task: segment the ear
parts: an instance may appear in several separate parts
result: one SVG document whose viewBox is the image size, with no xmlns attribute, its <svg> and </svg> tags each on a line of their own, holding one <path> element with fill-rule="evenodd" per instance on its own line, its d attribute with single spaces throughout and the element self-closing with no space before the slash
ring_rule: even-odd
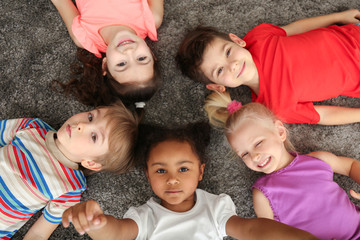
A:
<svg viewBox="0 0 360 240">
<path fill-rule="evenodd" d="M 105 56 L 102 61 L 102 66 L 103 76 L 106 76 L 107 72 L 106 73 L 107 65 L 107 59 Z"/>
<path fill-rule="evenodd" d="M 93 171 L 100 171 L 102 169 L 102 165 L 99 163 L 94 162 L 96 161 L 90 160 L 82 160 L 81 163 L 82 166 Z"/>
<path fill-rule="evenodd" d="M 246 46 L 246 42 L 236 35 L 232 33 L 229 33 L 229 36 L 232 41 L 242 47 L 245 47 Z"/>
<path fill-rule="evenodd" d="M 213 91 L 217 91 L 222 93 L 225 92 L 226 88 L 224 85 L 214 84 L 208 84 L 207 83 L 206 88 Z"/>
<path fill-rule="evenodd" d="M 283 143 L 285 141 L 287 137 L 287 133 L 286 129 L 284 125 L 281 121 L 277 120 L 275 122 L 275 126 L 279 135 L 280 138 Z"/>
<path fill-rule="evenodd" d="M 205 163 L 204 163 L 200 165 L 200 171 L 199 180 L 200 182 L 203 178 L 204 171 L 205 165 Z"/>
</svg>

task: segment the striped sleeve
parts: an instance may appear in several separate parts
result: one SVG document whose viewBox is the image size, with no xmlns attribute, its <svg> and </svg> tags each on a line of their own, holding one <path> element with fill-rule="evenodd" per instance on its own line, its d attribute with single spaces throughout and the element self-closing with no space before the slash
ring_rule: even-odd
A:
<svg viewBox="0 0 360 240">
<path fill-rule="evenodd" d="M 36 128 L 44 137 L 49 130 L 54 130 L 53 128 L 48 125 L 48 124 L 37 118 L 18 118 L 20 119 L 0 120 L 0 147 L 2 147 L 10 143 L 13 139 L 16 133 L 17 132 L 22 129 L 27 128 Z"/>
</svg>

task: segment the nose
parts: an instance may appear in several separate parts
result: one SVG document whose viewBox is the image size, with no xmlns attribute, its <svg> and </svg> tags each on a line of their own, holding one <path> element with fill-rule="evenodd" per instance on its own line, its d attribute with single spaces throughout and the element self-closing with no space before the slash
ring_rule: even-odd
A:
<svg viewBox="0 0 360 240">
<path fill-rule="evenodd" d="M 230 71 L 232 72 L 236 71 L 237 67 L 237 62 L 234 61 L 230 63 Z"/>
<path fill-rule="evenodd" d="M 176 176 L 170 176 L 167 181 L 167 184 L 170 185 L 178 184 L 179 182 L 179 181 Z"/>
<path fill-rule="evenodd" d="M 260 153 L 252 153 L 251 156 L 252 161 L 254 162 L 258 162 L 260 159 L 260 155 L 261 157 Z"/>
<path fill-rule="evenodd" d="M 77 122 L 75 126 L 77 131 L 82 132 L 84 130 L 85 124 L 86 123 L 78 122 L 78 124 Z"/>
</svg>

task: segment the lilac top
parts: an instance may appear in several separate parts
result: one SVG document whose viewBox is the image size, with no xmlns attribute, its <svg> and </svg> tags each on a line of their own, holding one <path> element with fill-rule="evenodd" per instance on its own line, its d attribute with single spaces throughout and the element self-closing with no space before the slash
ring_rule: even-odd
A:
<svg viewBox="0 0 360 240">
<path fill-rule="evenodd" d="M 322 239 L 360 239 L 360 207 L 353 204 L 350 200 L 346 193 L 338 184 L 333 181 L 333 173 L 332 168 L 328 164 L 321 160 L 307 155 L 296 155 L 293 161 L 285 168 L 259 178 L 253 186 L 262 192 L 268 199 L 274 215 L 274 219 L 281 222 L 309 232 Z"/>
</svg>

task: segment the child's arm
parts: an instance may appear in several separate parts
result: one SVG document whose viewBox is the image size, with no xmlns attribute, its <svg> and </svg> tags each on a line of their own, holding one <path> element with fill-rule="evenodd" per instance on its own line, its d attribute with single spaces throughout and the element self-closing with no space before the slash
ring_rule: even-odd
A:
<svg viewBox="0 0 360 240">
<path fill-rule="evenodd" d="M 74 225 L 75 229 L 81 234 L 88 233 L 91 238 L 96 240 L 99 239 L 109 240 L 114 239 L 127 239 L 131 240 L 136 238 L 138 234 L 138 229 L 137 225 L 134 220 L 128 219 L 116 219 L 115 217 L 108 215 L 104 215 L 98 203 L 94 201 L 90 200 L 85 202 L 79 203 L 65 211 L 62 217 L 63 225 L 66 229 L 69 226 L 70 222 Z"/>
<path fill-rule="evenodd" d="M 317 111 L 320 116 L 320 120 L 317 124 L 326 125 L 339 125 L 360 122 L 360 108 L 352 108 L 336 106 L 314 105 L 315 110 Z"/>
<path fill-rule="evenodd" d="M 52 233 L 57 227 L 60 224 L 56 224 L 48 222 L 42 214 L 39 219 L 35 222 L 26 234 L 24 238 L 24 240 L 37 240 L 48 239 Z"/>
<path fill-rule="evenodd" d="M 289 36 L 309 31 L 317 28 L 326 27 L 337 23 L 338 24 L 359 23 L 360 18 L 360 14 L 359 10 L 355 9 L 351 9 L 346 11 L 325 15 L 314 17 L 302 19 L 294 22 L 282 27 L 286 32 L 288 37 Z"/>
<path fill-rule="evenodd" d="M 256 214 L 258 218 L 263 218 L 274 219 L 274 215 L 271 207 L 269 201 L 261 191 L 255 188 L 253 190 L 253 206 Z"/>
<path fill-rule="evenodd" d="M 360 162 L 352 158 L 337 156 L 331 153 L 323 151 L 318 151 L 310 153 L 308 155 L 318 158 L 329 164 L 332 168 L 334 172 L 347 176 L 351 178 L 359 184 L 360 184 Z M 352 190 L 350 190 L 350 194 L 356 199 L 360 199 L 360 194 Z"/>
<path fill-rule="evenodd" d="M 159 28 L 161 25 L 163 20 L 164 10 L 164 1 L 162 0 L 148 0 L 149 6 L 152 12 L 155 22 L 156 28 Z"/>
<path fill-rule="evenodd" d="M 285 239 L 289 240 L 296 239 L 302 240 L 309 239 L 319 239 L 314 236 L 306 232 L 273 220 L 262 218 L 256 218 L 250 219 L 242 218 L 238 216 L 233 216 L 226 222 L 226 231 L 227 235 L 237 239 Z"/>
<path fill-rule="evenodd" d="M 72 1 L 73 0 L 51 0 L 54 5 L 57 9 L 64 22 L 66 26 L 70 36 L 73 41 L 78 47 L 82 48 L 81 44 L 76 38 L 72 31 L 72 23 L 74 18 L 79 15 L 78 9 L 76 7 Z"/>
</svg>

